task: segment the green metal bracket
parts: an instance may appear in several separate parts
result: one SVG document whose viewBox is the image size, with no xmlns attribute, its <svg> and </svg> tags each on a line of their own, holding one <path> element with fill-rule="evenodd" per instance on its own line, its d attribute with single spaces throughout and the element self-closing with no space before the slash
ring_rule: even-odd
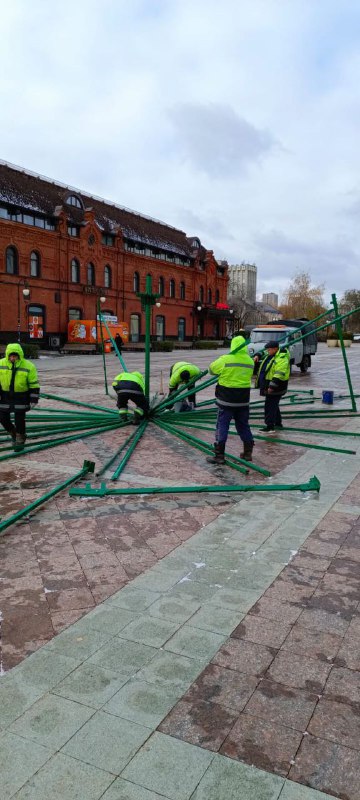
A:
<svg viewBox="0 0 360 800">
<path fill-rule="evenodd" d="M 96 497 L 123 495 L 169 494 L 200 493 L 217 493 L 262 492 L 300 491 L 303 492 L 314 491 L 319 493 L 321 486 L 319 479 L 314 475 L 307 483 L 297 484 L 232 485 L 216 486 L 197 485 L 182 487 L 150 487 L 114 489 L 102 484 L 100 488 L 93 488 L 88 485 L 82 488 L 74 488 L 69 491 L 69 496 Z"/>
<path fill-rule="evenodd" d="M 84 477 L 87 473 L 94 473 L 95 467 L 95 463 L 85 459 L 82 469 L 77 474 L 70 478 L 59 484 L 37 500 L 27 506 L 14 514 L 10 517 L 0 522 L 0 535 L 3 535 L 6 529 L 17 522 L 21 519 L 28 516 L 40 506 L 68 487 Z"/>
</svg>

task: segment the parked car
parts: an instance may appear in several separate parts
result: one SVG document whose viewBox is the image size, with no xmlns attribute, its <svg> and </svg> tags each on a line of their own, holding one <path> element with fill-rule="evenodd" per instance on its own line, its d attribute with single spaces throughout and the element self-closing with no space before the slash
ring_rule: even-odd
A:
<svg viewBox="0 0 360 800">
<path fill-rule="evenodd" d="M 356 342 L 360 342 L 360 333 L 354 333 L 353 336 L 353 341 Z"/>
</svg>

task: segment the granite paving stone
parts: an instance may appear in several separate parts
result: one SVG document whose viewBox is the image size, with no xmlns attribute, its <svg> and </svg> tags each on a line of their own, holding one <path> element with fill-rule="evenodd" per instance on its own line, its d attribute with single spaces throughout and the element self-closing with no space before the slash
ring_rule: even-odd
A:
<svg viewBox="0 0 360 800">
<path fill-rule="evenodd" d="M 76 659 L 83 660 L 87 658 L 102 647 L 107 642 L 112 638 L 112 633 L 90 629 L 78 629 L 75 625 L 65 630 L 52 639 L 46 646 L 47 652 L 56 653 Z"/>
<path fill-rule="evenodd" d="M 272 620 L 281 621 L 282 623 L 293 624 L 298 618 L 303 610 L 304 604 L 274 600 L 264 596 L 253 607 L 251 611 L 251 615 L 260 615 L 260 617 Z"/>
<path fill-rule="evenodd" d="M 86 800 L 100 800 L 108 786 L 114 781 L 114 775 L 67 756 L 61 753 L 57 753 L 31 778 L 15 796 L 13 800 L 61 800 L 76 800 L 86 798 Z"/>
<path fill-rule="evenodd" d="M 284 776 L 288 774 L 290 767 L 302 739 L 302 733 L 281 725 L 275 724 L 253 716 L 247 713 L 242 713 L 227 737 L 220 750 L 222 754 L 262 769 Z"/>
<path fill-rule="evenodd" d="M 360 671 L 334 667 L 326 684 L 324 692 L 328 700 L 333 700 L 341 702 L 349 702 L 360 705 Z"/>
<path fill-rule="evenodd" d="M 261 645 L 242 639 L 233 639 L 229 638 L 212 659 L 213 664 L 250 675 L 261 677 L 266 671 L 276 654 L 276 649 Z"/>
<path fill-rule="evenodd" d="M 138 613 L 119 608 L 103 603 L 92 610 L 72 626 L 72 630 L 79 631 L 84 631 L 87 629 L 96 630 L 105 633 L 109 633 L 111 637 L 119 633 L 131 622 L 139 617 Z"/>
<path fill-rule="evenodd" d="M 118 777 L 105 793 L 102 797 L 102 800 L 170 800 L 163 795 L 156 794 L 140 786 Z"/>
<path fill-rule="evenodd" d="M 192 685 L 184 697 L 185 700 L 193 702 L 203 701 L 217 703 L 229 709 L 235 710 L 239 713 L 244 707 L 257 686 L 260 679 L 256 677 L 220 667 L 213 664 L 209 664 Z"/>
<path fill-rule="evenodd" d="M 65 680 L 61 682 L 53 689 L 53 693 L 93 708 L 97 709 L 104 705 L 124 684 L 128 680 L 127 676 L 120 676 L 117 672 L 105 669 L 100 666 L 85 662 L 71 673 Z"/>
<path fill-rule="evenodd" d="M 333 796 L 295 783 L 288 780 L 284 782 L 284 786 L 280 795 L 280 800 L 332 800 Z"/>
<path fill-rule="evenodd" d="M 122 608 L 134 611 L 142 611 L 146 609 L 159 599 L 160 595 L 155 592 L 143 589 L 136 589 L 131 586 L 127 586 L 119 592 L 111 596 L 107 602 L 112 606 L 116 606 Z"/>
<path fill-rule="evenodd" d="M 178 694 L 177 692 L 165 687 L 147 683 L 139 679 L 135 678 L 130 680 L 112 696 L 110 700 L 105 705 L 103 710 L 107 712 L 129 720 L 154 730 L 176 702 Z"/>
<path fill-rule="evenodd" d="M 282 645 L 281 650 L 295 653 L 299 655 L 304 655 L 313 658 L 317 658 L 321 661 L 329 661 L 333 660 L 338 652 L 343 640 L 341 636 L 336 634 L 313 630 L 304 627 L 297 622 L 293 627 Z"/>
<path fill-rule="evenodd" d="M 322 609 L 305 609 L 299 617 L 299 624 L 305 627 L 321 632 L 338 634 L 343 637 L 349 625 L 351 614 L 348 615 L 348 619 L 337 613 L 332 613 Z"/>
<path fill-rule="evenodd" d="M 212 702 L 181 700 L 171 711 L 158 728 L 162 732 L 178 738 L 191 744 L 198 745 L 212 751 L 218 751 L 237 718 L 237 711 L 233 710 Z"/>
<path fill-rule="evenodd" d="M 213 760 L 190 800 L 241 800 L 278 800 L 283 785 L 283 779 L 279 777 L 221 756 L 216 754 Z"/>
<path fill-rule="evenodd" d="M 94 713 L 94 709 L 49 693 L 39 700 L 11 725 L 10 730 L 14 733 L 18 734 L 27 739 L 33 740 L 51 749 L 55 753 Z"/>
<path fill-rule="evenodd" d="M 360 716 L 359 705 L 332 701 L 321 698 L 315 710 L 309 726 L 309 730 L 313 735 L 323 739 L 330 740 L 355 750 L 360 750 Z"/>
<path fill-rule="evenodd" d="M 170 652 L 162 651 L 153 658 L 148 665 L 140 670 L 137 677 L 151 683 L 168 688 L 177 693 L 178 698 L 184 693 L 202 670 L 204 666 L 204 660 L 200 660 L 176 654 Z"/>
<path fill-rule="evenodd" d="M 151 660 L 157 653 L 157 649 L 140 643 L 126 640 L 117 636 L 102 647 L 89 659 L 89 663 L 92 663 L 114 671 L 126 676 L 130 677 Z"/>
<path fill-rule="evenodd" d="M 16 793 L 33 774 L 37 772 L 44 763 L 51 757 L 52 753 L 49 749 L 35 742 L 31 742 L 21 737 L 11 733 L 5 733 L 0 739 L 0 773 L 1 777 L 0 788 L 0 797 L 4 798 L 10 798 Z"/>
<path fill-rule="evenodd" d="M 199 603 L 193 602 L 184 598 L 180 599 L 176 598 L 169 599 L 165 596 L 151 605 L 149 611 L 149 615 L 176 622 L 183 623 L 190 619 L 200 608 Z"/>
<path fill-rule="evenodd" d="M 248 614 L 233 631 L 232 637 L 239 639 L 243 639 L 274 648 L 279 648 L 291 630 L 290 625 L 285 623 L 280 619 L 276 622 L 263 617 L 257 616 L 252 614 Z"/>
<path fill-rule="evenodd" d="M 308 656 L 300 655 L 285 650 L 278 653 L 268 670 L 265 677 L 286 686 L 304 689 L 310 692 L 318 693 L 323 690 L 331 668 L 330 663 L 321 662 L 317 659 L 313 659 Z"/>
<path fill-rule="evenodd" d="M 14 677 L 10 672 L 1 679 L 0 690 L 0 728 L 6 728 L 26 711 L 30 707 L 36 702 L 43 693 L 41 689 L 23 683 L 20 678 Z"/>
<path fill-rule="evenodd" d="M 263 680 L 250 699 L 246 707 L 246 712 L 263 719 L 301 731 L 305 731 L 313 713 L 318 699 L 317 695 L 298 689 L 290 688 L 274 682 Z"/>
<path fill-rule="evenodd" d="M 359 751 L 348 748 L 335 743 L 311 736 L 307 736 L 303 740 L 295 760 L 295 764 L 291 768 L 289 775 L 290 780 L 305 784 L 322 792 L 348 800 L 358 800 L 359 792 L 360 757 Z"/>
<path fill-rule="evenodd" d="M 130 640 L 148 645 L 153 647 L 158 648 L 165 644 L 175 633 L 179 628 L 181 623 L 145 615 L 131 622 L 123 629 L 120 634 L 121 638 Z"/>
<path fill-rule="evenodd" d="M 189 800 L 211 762 L 213 755 L 207 751 L 161 733 L 155 732 L 128 765 L 122 774 L 125 779 L 135 782 L 154 792 L 164 795 L 171 800 Z"/>
<path fill-rule="evenodd" d="M 222 636 L 211 631 L 207 631 L 196 628 L 188 624 L 184 624 L 182 628 L 169 639 L 164 646 L 164 649 L 182 655 L 209 660 L 225 640 L 225 636 Z"/>
<path fill-rule="evenodd" d="M 67 755 L 111 773 L 118 775 L 150 735 L 149 729 L 125 719 L 106 713 L 100 709 L 66 744 L 61 751 Z"/>
<path fill-rule="evenodd" d="M 225 635 L 229 635 L 237 625 L 244 614 L 238 611 L 234 611 L 224 607 L 206 604 L 197 611 L 191 618 L 191 624 L 193 627 L 211 631 Z"/>
</svg>

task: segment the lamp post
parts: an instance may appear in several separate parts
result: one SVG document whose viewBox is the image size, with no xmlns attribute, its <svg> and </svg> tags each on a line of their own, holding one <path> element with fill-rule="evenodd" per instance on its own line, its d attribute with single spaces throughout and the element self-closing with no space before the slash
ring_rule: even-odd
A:
<svg viewBox="0 0 360 800">
<path fill-rule="evenodd" d="M 18 309 L 17 332 L 17 337 L 19 344 L 21 340 L 21 314 L 20 293 L 20 286 L 24 283 L 24 287 L 22 291 L 24 301 L 28 298 L 30 294 L 30 290 L 26 280 L 21 279 L 17 285 L 17 295 Z"/>
<path fill-rule="evenodd" d="M 95 352 L 98 353 L 98 344 L 99 346 L 98 337 L 98 318 L 99 316 L 100 329 L 102 344 L 103 346 L 103 340 L 102 327 L 100 318 L 101 308 L 101 304 L 106 303 L 106 297 L 101 295 L 102 296 L 97 296 L 96 301 L 95 325 L 96 342 L 95 347 Z"/>
<path fill-rule="evenodd" d="M 148 400 L 149 399 L 150 379 L 150 348 L 151 344 L 150 340 L 151 338 L 150 334 L 151 322 L 151 310 L 153 305 L 158 306 L 157 298 L 160 296 L 159 293 L 152 292 L 152 279 L 150 275 L 147 275 L 146 280 L 145 292 L 138 292 L 137 295 L 141 301 L 142 308 L 145 312 L 145 394 Z"/>
</svg>

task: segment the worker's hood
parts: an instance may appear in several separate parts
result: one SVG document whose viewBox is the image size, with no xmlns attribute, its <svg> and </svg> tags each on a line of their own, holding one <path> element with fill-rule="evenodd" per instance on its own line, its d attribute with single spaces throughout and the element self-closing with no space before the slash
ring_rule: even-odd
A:
<svg viewBox="0 0 360 800">
<path fill-rule="evenodd" d="M 19 356 L 19 360 L 22 360 L 24 357 L 24 353 L 22 348 L 20 344 L 18 343 L 11 343 L 7 345 L 5 352 L 5 356 L 8 361 L 9 361 L 9 357 L 10 355 L 15 353 Z"/>
<path fill-rule="evenodd" d="M 232 353 L 233 352 L 238 348 L 245 343 L 245 338 L 241 336 L 237 336 L 232 339 L 230 347 L 230 352 Z"/>
<path fill-rule="evenodd" d="M 138 378 L 142 380 L 144 380 L 143 376 L 140 372 L 134 371 L 132 374 L 136 376 Z"/>
</svg>

